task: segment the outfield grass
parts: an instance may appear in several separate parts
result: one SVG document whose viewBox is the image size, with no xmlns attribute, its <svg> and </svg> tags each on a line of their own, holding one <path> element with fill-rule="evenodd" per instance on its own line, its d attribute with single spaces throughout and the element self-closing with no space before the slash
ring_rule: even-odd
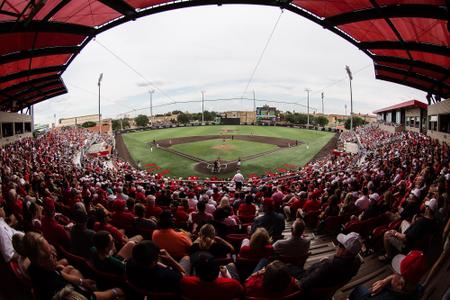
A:
<svg viewBox="0 0 450 300">
<path fill-rule="evenodd" d="M 211 140 L 179 144 L 170 147 L 174 149 L 203 159 L 208 161 L 212 161 L 218 158 L 229 161 L 236 160 L 239 158 L 271 150 L 274 150 L 278 148 L 276 145 L 263 143 L 240 140 L 226 140 L 225 142 L 221 139 L 215 139 Z"/>
<path fill-rule="evenodd" d="M 153 164 L 159 167 L 158 171 L 169 170 L 168 176 L 178 176 L 185 177 L 193 175 L 204 177 L 206 176 L 194 170 L 195 162 L 156 148 L 151 152 L 147 143 L 156 140 L 189 136 L 214 135 L 220 135 L 221 133 L 237 135 L 255 135 L 277 137 L 298 140 L 302 142 L 299 146 L 278 151 L 273 154 L 252 160 L 243 162 L 241 170 L 245 176 L 255 172 L 258 175 L 262 175 L 267 171 L 275 171 L 280 168 L 288 169 L 292 167 L 299 167 L 305 164 L 326 145 L 329 140 L 333 137 L 334 133 L 301 129 L 280 127 L 224 125 L 225 126 L 207 126 L 174 128 L 130 133 L 123 136 L 124 141 L 133 159 L 140 162 L 143 168 L 148 164 Z M 232 174 L 222 174 L 221 177 L 227 177 Z M 196 156 L 200 156 L 197 152 Z M 226 130 L 230 132 L 223 132 Z"/>
</svg>

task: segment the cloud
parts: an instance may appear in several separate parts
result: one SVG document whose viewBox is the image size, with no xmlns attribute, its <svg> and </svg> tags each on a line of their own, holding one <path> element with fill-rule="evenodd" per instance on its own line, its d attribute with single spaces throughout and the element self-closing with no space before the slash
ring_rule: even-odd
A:
<svg viewBox="0 0 450 300">
<path fill-rule="evenodd" d="M 100 34 L 84 48 L 62 76 L 69 90 L 68 94 L 35 105 L 36 122 L 53 122 L 54 113 L 58 118 L 98 112 L 98 90 L 97 81 L 100 73 L 104 74 L 101 89 L 102 114 L 106 117 L 116 117 L 120 114 L 142 108 L 139 112 L 148 113 L 149 101 L 148 89 L 155 89 L 153 96 L 154 105 L 168 104 L 155 108 L 154 113 L 161 113 L 177 109 L 193 111 L 200 111 L 201 103 L 179 104 L 169 104 L 175 101 L 199 101 L 204 90 L 207 99 L 224 99 L 241 97 L 275 23 L 281 12 L 279 8 L 249 5 L 223 5 L 181 9 L 152 15 L 124 24 Z M 370 58 L 345 40 L 301 16 L 285 11 L 282 15 L 273 37 L 244 97 L 252 99 L 254 90 L 257 99 L 298 103 L 294 104 L 281 104 L 267 103 L 283 110 L 306 111 L 306 87 L 311 89 L 310 106 L 321 109 L 321 92 L 325 93 L 325 112 L 344 113 L 345 105 L 350 106 L 349 84 L 344 68 L 348 64 L 354 73 L 353 90 L 354 112 L 368 113 L 378 108 L 411 98 L 424 99 L 425 93 L 411 88 L 375 79 L 373 64 Z M 206 109 L 219 111 L 253 109 L 253 100 L 234 100 L 206 102 Z M 126 63 L 119 60 L 101 45 L 106 47 Z M 264 101 L 257 101 L 257 105 L 263 105 Z"/>
</svg>

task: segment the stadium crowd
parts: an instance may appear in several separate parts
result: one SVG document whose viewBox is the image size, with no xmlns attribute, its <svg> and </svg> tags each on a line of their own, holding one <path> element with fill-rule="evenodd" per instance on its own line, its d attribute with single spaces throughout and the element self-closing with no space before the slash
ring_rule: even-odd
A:
<svg viewBox="0 0 450 300">
<path fill-rule="evenodd" d="M 411 132 L 390 134 L 373 127 L 358 127 L 355 132 L 342 134 L 341 141 L 359 141 L 365 150 L 356 155 L 330 155 L 309 163 L 297 171 L 270 177 L 253 177 L 236 186 L 235 181 L 182 180 L 138 170 L 116 157 L 85 157 L 81 167 L 73 163 L 73 158 L 92 140 L 113 143 L 109 137 L 77 129 L 55 130 L 35 139 L 24 139 L 0 149 L 1 184 L 0 207 L 0 250 L 4 260 L 17 271 L 22 282 L 32 288 L 36 299 L 139 299 L 148 294 L 154 298 L 181 295 L 186 299 L 324 299 L 351 280 L 359 272 L 362 254 L 381 251 L 379 259 L 391 263 L 394 273 L 368 287 L 359 286 L 350 294 L 350 299 L 408 299 L 430 280 L 442 261 L 448 258 L 449 246 L 448 195 L 450 187 L 449 148 L 424 135 Z M 311 241 L 304 235 L 307 226 L 319 233 L 336 233 L 336 254 L 304 269 Z M 440 256 L 432 269 L 429 261 L 436 246 Z M 291 235 L 284 237 L 286 221 L 292 221 Z"/>
</svg>

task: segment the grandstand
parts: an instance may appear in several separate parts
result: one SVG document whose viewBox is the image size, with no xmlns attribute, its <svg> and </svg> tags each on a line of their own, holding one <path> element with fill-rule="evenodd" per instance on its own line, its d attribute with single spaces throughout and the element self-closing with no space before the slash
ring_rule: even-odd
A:
<svg viewBox="0 0 450 300">
<path fill-rule="evenodd" d="M 0 0 L 0 125 L 0 184 L 0 299 L 221 299 L 225 300 L 240 299 L 450 299 L 450 199 L 450 151 L 447 144 L 449 125 L 449 59 L 448 5 L 443 1 L 286 1 L 278 0 L 164 1 L 94 1 L 85 6 L 79 1 L 28 1 Z M 97 34 L 122 23 L 150 14 L 183 7 L 214 4 L 232 4 L 237 2 L 281 7 L 316 22 L 352 43 L 373 59 L 377 78 L 409 86 L 428 92 L 428 106 L 414 102 L 381 109 L 382 121 L 339 133 L 338 149 L 295 170 L 267 175 L 259 174 L 246 178 L 239 172 L 231 179 L 219 181 L 196 177 L 176 178 L 137 169 L 113 154 L 114 137 L 101 129 L 57 128 L 33 138 L 32 105 L 68 92 L 61 75 L 76 56 Z M 343 151 L 348 145 L 355 145 L 351 154 Z"/>
</svg>

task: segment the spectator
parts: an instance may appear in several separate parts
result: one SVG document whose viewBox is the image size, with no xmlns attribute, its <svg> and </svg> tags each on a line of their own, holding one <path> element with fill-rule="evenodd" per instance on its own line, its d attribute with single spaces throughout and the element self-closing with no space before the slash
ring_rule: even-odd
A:
<svg viewBox="0 0 450 300">
<path fill-rule="evenodd" d="M 95 231 L 91 230 L 87 228 L 87 223 L 88 215 L 84 209 L 79 208 L 73 211 L 73 219 L 75 223 L 70 232 L 71 239 L 71 249 L 72 253 L 82 257 L 87 258 L 90 256 L 90 250 L 93 246 L 93 239 Z"/>
<path fill-rule="evenodd" d="M 181 281 L 181 288 L 182 294 L 186 299 L 205 300 L 213 299 L 220 300 L 226 300 L 239 299 L 243 293 L 243 288 L 238 281 L 227 276 L 228 272 L 225 267 L 221 267 L 215 262 L 214 257 L 202 254 L 194 265 L 194 268 L 196 276 L 191 276 L 183 277 Z"/>
<path fill-rule="evenodd" d="M 38 294 L 40 299 L 49 300 L 57 293 L 68 285 L 73 286 L 77 292 L 81 294 L 88 299 L 114 299 L 120 298 L 124 295 L 122 290 L 116 288 L 104 291 L 98 291 L 90 292 L 94 289 L 95 282 L 89 279 L 85 279 L 82 274 L 71 266 L 58 265 L 56 258 L 56 251 L 47 241 L 42 235 L 34 232 L 28 232 L 23 236 L 19 236 L 16 251 L 22 255 L 28 257 L 31 263 L 28 269 L 28 273 Z"/>
<path fill-rule="evenodd" d="M 424 250 L 428 246 L 427 242 L 436 230 L 436 225 L 434 221 L 434 212 L 438 209 L 437 199 L 432 199 L 425 203 L 426 209 L 423 217 L 416 217 L 412 224 L 402 233 L 395 230 L 390 230 L 385 233 L 383 241 L 386 254 L 378 258 L 382 261 L 385 261 L 392 258 L 397 253 L 407 251 L 414 249 Z"/>
<path fill-rule="evenodd" d="M 334 257 L 322 260 L 314 264 L 306 270 L 299 283 L 300 289 L 306 296 L 310 290 L 316 288 L 331 288 L 343 285 L 349 281 L 359 270 L 361 262 L 357 255 L 361 249 L 362 244 L 359 234 L 352 232 L 346 235 L 342 234 L 337 235 L 338 246 Z"/>
<path fill-rule="evenodd" d="M 244 219 L 247 221 L 253 221 L 253 220 L 256 216 L 256 209 L 257 211 L 256 205 L 253 204 L 253 198 L 250 194 L 245 197 L 245 203 L 241 203 L 239 206 L 237 213 L 239 217 L 242 221 Z"/>
<path fill-rule="evenodd" d="M 152 230 L 156 228 L 156 223 L 154 219 L 149 219 L 145 218 L 145 207 L 143 204 L 139 203 L 137 204 L 136 204 L 134 208 L 134 212 L 136 217 L 134 219 L 134 228 L 138 229 L 139 230 Z"/>
<path fill-rule="evenodd" d="M 58 247 L 62 247 L 66 250 L 70 248 L 71 243 L 69 234 L 62 225 L 58 224 L 58 223 L 55 219 L 55 204 L 53 199 L 49 197 L 44 199 L 44 206 L 43 211 L 44 215 L 42 221 L 42 232 L 45 238 L 53 245 Z"/>
<path fill-rule="evenodd" d="M 94 246 L 91 250 L 91 255 L 94 266 L 99 270 L 107 273 L 111 273 L 117 275 L 123 275 L 125 271 L 125 265 L 124 261 L 131 257 L 132 250 L 136 243 L 132 241 L 127 242 L 119 251 L 116 251 L 114 240 L 110 233 L 106 231 L 99 231 L 95 233 L 93 238 Z"/>
<path fill-rule="evenodd" d="M 15 234 L 22 235 L 25 233 L 16 230 L 8 225 L 5 220 L 6 214 L 4 208 L 5 203 L 0 201 L 0 251 L 5 262 L 9 262 L 14 259 L 19 259 L 20 255 L 14 250 L 12 242 L 12 238 Z"/>
<path fill-rule="evenodd" d="M 255 297 L 269 299 L 281 298 L 292 294 L 298 291 L 298 283 L 295 278 L 290 275 L 286 266 L 280 261 L 275 260 L 264 268 L 250 276 L 245 283 L 246 297 Z"/>
<path fill-rule="evenodd" d="M 146 197 L 147 202 L 146 213 L 146 218 L 155 217 L 159 217 L 159 215 L 164 211 L 158 206 L 156 206 L 155 199 L 156 199 L 155 196 L 151 195 L 150 195 Z"/>
<path fill-rule="evenodd" d="M 298 219 L 292 224 L 291 232 L 293 233 L 289 239 L 280 240 L 276 241 L 273 245 L 273 249 L 276 255 L 282 257 L 291 258 L 302 258 L 308 255 L 309 250 L 310 246 L 310 240 L 304 238 L 303 235 L 305 227 L 305 224 L 302 220 Z"/>
<path fill-rule="evenodd" d="M 394 274 L 390 275 L 383 279 L 373 283 L 370 289 L 368 289 L 362 286 L 359 286 L 353 290 L 349 297 L 350 300 L 363 300 L 367 299 L 376 300 L 393 300 L 412 299 L 416 297 L 417 293 L 417 285 L 420 279 L 424 274 L 426 270 L 426 260 L 424 254 L 420 251 L 415 250 L 406 255 L 398 254 L 392 261 L 392 269 L 394 270 Z"/>
<path fill-rule="evenodd" d="M 262 228 L 257 228 L 253 234 L 251 235 L 250 239 L 243 239 L 239 254 L 240 257 L 245 258 L 255 259 L 270 258 L 273 254 L 273 248 L 271 243 L 271 239 L 266 229 Z"/>
<path fill-rule="evenodd" d="M 126 270 L 127 278 L 135 285 L 140 288 L 148 290 L 150 292 L 178 292 L 180 285 L 180 281 L 185 272 L 182 266 L 172 258 L 168 252 L 163 249 L 160 249 L 156 244 L 151 241 L 145 240 L 136 245 L 133 249 L 132 253 L 132 257 L 126 264 Z"/>
<path fill-rule="evenodd" d="M 191 256 L 197 252 L 201 252 L 208 251 L 212 256 L 216 258 L 220 258 L 227 257 L 227 255 L 233 253 L 234 249 L 232 245 L 223 239 L 215 235 L 215 231 L 214 227 L 210 224 L 205 224 L 200 228 L 199 233 L 199 237 L 195 240 L 190 249 Z"/>
<path fill-rule="evenodd" d="M 235 187 L 237 191 L 240 191 L 242 188 L 244 181 L 244 177 L 241 173 L 239 169 L 235 175 L 234 175 L 233 179 L 232 179 L 235 184 Z"/>
<path fill-rule="evenodd" d="M 128 237 L 124 234 L 123 230 L 120 230 L 114 226 L 109 223 L 110 219 L 109 212 L 105 211 L 107 210 L 100 206 L 96 209 L 96 215 L 97 221 L 94 225 L 93 229 L 96 231 L 104 230 L 109 232 L 113 237 L 115 241 L 118 245 L 123 245 L 127 243 L 128 241 Z"/>
<path fill-rule="evenodd" d="M 282 233 L 285 227 L 285 224 L 283 215 L 275 212 L 272 199 L 265 199 L 263 203 L 263 209 L 264 215 L 257 217 L 253 223 L 251 229 L 251 233 L 254 233 L 256 229 L 262 227 L 266 229 L 269 233 L 273 240 L 277 240 L 282 237 Z"/>
<path fill-rule="evenodd" d="M 197 204 L 197 210 L 196 212 L 192 212 L 189 217 L 188 222 L 189 223 L 193 225 L 193 232 L 197 232 L 197 228 L 199 228 L 204 225 L 204 224 L 213 220 L 213 218 L 212 214 L 206 213 L 205 210 L 206 206 L 206 202 L 200 200 Z"/>
<path fill-rule="evenodd" d="M 190 238 L 187 233 L 183 232 L 178 232 L 174 230 L 174 225 L 173 218 L 171 213 L 165 210 L 160 216 L 158 224 L 158 229 L 153 232 L 152 239 L 156 245 L 161 248 L 166 250 L 169 254 L 177 259 L 180 259 L 187 255 L 188 255 L 190 247 L 192 246 L 192 242 Z"/>
</svg>

